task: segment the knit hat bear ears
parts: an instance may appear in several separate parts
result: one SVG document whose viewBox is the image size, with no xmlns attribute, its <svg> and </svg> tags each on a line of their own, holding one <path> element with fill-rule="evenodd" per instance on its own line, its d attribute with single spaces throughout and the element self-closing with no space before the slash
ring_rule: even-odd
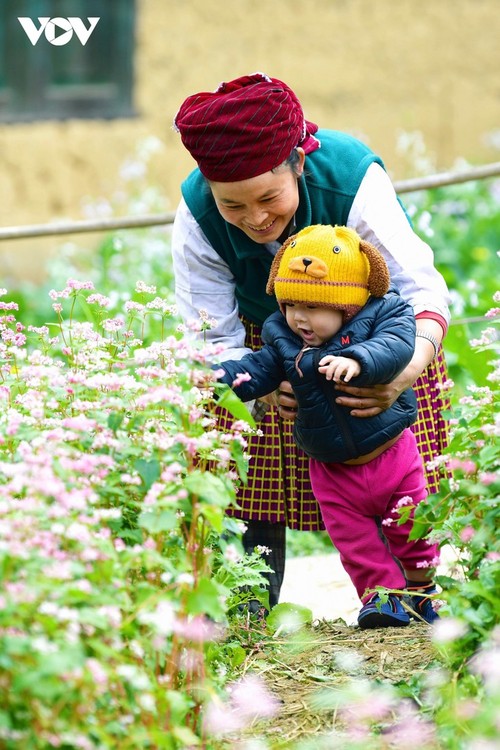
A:
<svg viewBox="0 0 500 750">
<path fill-rule="evenodd" d="M 312 225 L 288 238 L 274 258 L 266 288 L 268 294 L 275 294 L 281 308 L 286 304 L 308 304 L 342 310 L 344 323 L 350 320 L 366 303 L 370 296 L 381 297 L 388 292 L 390 281 L 390 274 L 383 256 L 372 244 L 361 239 L 353 229 L 344 226 Z"/>
</svg>

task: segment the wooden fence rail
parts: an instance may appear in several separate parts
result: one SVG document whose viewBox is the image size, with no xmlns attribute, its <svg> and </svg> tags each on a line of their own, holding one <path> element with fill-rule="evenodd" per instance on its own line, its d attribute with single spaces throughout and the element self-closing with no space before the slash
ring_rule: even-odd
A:
<svg viewBox="0 0 500 750">
<path fill-rule="evenodd" d="M 9 240 L 93 232 L 103 232 L 120 229 L 137 228 L 173 224 L 175 212 L 168 212 L 151 215 L 143 215 L 61 222 L 56 222 L 44 224 L 6 227 L 0 228 L 0 240 Z M 395 191 L 399 194 L 419 191 L 493 177 L 500 176 L 500 161 L 481 166 L 469 168 L 462 171 L 440 173 L 423 177 L 394 182 Z"/>
</svg>

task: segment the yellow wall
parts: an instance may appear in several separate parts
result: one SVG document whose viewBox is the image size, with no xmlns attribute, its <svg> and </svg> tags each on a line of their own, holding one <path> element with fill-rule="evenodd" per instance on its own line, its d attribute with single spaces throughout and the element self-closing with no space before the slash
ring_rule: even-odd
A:
<svg viewBox="0 0 500 750">
<path fill-rule="evenodd" d="M 156 155 L 150 179 L 163 188 L 166 199 L 161 210 L 174 210 L 179 197 L 179 181 L 194 165 L 170 125 L 181 100 L 197 90 L 212 90 L 220 81 L 258 70 L 283 79 L 299 94 L 307 117 L 325 127 L 339 128 L 362 138 L 383 157 L 393 178 L 411 177 L 415 171 L 408 158 L 397 152 L 399 132 L 421 131 L 437 168 L 450 169 L 461 156 L 474 165 L 500 159 L 492 141 L 492 133 L 500 140 L 500 19 L 496 0 L 302 0 L 137 0 L 135 104 L 139 117 L 128 120 L 47 122 L 0 126 L 0 225 L 7 226 L 67 218 L 82 218 L 82 200 L 111 196 L 117 188 L 120 164 L 133 153 L 139 139 L 155 134 L 164 146 Z M 42 273 L 44 256 L 61 241 L 52 239 L 0 243 L 0 267 L 5 275 L 28 277 Z"/>
</svg>

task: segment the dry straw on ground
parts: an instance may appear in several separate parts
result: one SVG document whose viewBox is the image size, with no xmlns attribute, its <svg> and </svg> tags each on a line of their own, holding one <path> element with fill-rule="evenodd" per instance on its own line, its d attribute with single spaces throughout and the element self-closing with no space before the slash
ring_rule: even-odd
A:
<svg viewBox="0 0 500 750">
<path fill-rule="evenodd" d="M 430 626 L 415 622 L 404 628 L 389 628 L 365 631 L 346 625 L 343 620 L 330 621 L 320 620 L 296 634 L 271 642 L 264 641 L 261 649 L 249 654 L 242 671 L 260 674 L 271 692 L 280 700 L 282 706 L 277 715 L 267 722 L 260 722 L 247 729 L 245 736 L 227 746 L 233 748 L 243 747 L 248 737 L 259 737 L 287 747 L 295 740 L 304 740 L 336 730 L 340 732 L 344 729 L 341 718 L 331 706 L 331 701 L 322 699 L 330 691 L 338 691 L 354 678 L 390 684 L 408 682 L 432 663 L 436 656 L 429 638 Z"/>
</svg>

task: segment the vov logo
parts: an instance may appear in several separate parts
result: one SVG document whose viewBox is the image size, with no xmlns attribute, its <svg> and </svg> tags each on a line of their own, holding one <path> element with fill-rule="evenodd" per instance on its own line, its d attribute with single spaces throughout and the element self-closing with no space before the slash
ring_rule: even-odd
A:
<svg viewBox="0 0 500 750">
<path fill-rule="evenodd" d="M 37 28 L 33 20 L 28 17 L 17 17 L 20 23 L 33 46 L 37 44 L 43 32 L 47 41 L 56 46 L 62 46 L 67 44 L 72 38 L 74 32 L 83 46 L 86 44 L 101 17 L 88 17 L 89 28 L 87 28 L 81 18 L 77 17 L 56 17 L 52 18 L 48 17 L 38 17 L 39 27 Z"/>
</svg>

